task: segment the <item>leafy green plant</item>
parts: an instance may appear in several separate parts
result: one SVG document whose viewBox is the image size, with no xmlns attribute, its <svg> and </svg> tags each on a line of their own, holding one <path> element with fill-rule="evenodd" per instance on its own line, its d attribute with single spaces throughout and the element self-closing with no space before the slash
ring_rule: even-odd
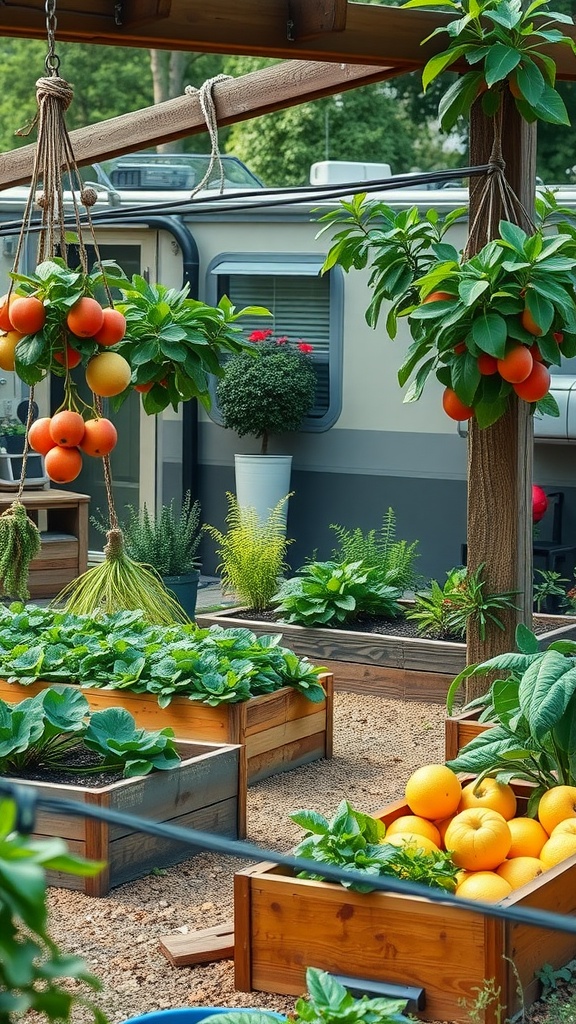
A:
<svg viewBox="0 0 576 1024">
<path fill-rule="evenodd" d="M 535 784 L 528 810 L 535 808 L 544 790 L 559 784 L 576 785 L 576 748 L 573 738 L 576 732 L 576 643 L 569 640 L 556 640 L 540 652 L 536 636 L 521 623 L 516 630 L 517 652 L 502 654 L 478 665 L 467 666 L 452 683 L 447 696 L 447 709 L 451 715 L 457 693 L 463 682 L 471 676 L 498 673 L 499 677 L 493 681 L 487 693 L 469 703 L 465 709 L 481 709 L 480 720 L 494 723 L 494 727 L 484 731 L 464 746 L 448 765 L 456 771 L 472 772 L 481 779 L 488 775 L 507 782 L 513 779 L 527 779 Z"/>
<path fill-rule="evenodd" d="M 16 805 L 11 799 L 1 799 L 0 807 L 0 1024 L 17 1024 L 29 1010 L 39 1014 L 47 1021 L 66 1022 L 76 1019 L 76 1010 L 88 1011 L 96 1024 L 106 1024 L 106 1016 L 79 990 L 78 983 L 90 990 L 97 991 L 101 986 L 97 978 L 91 974 L 85 962 L 77 956 L 64 953 L 50 937 L 46 897 L 46 869 L 52 869 L 76 875 L 96 875 L 104 864 L 84 860 L 69 853 L 64 842 L 60 839 L 38 840 L 19 834 L 17 827 Z M 74 988 L 66 982 L 74 978 Z"/>
<path fill-rule="evenodd" d="M 283 526 L 283 508 L 290 495 L 282 499 L 271 512 L 267 520 L 262 523 L 255 508 L 240 507 L 234 494 L 227 493 L 228 508 L 226 533 L 211 525 L 205 525 L 204 529 L 218 544 L 216 552 L 220 560 L 217 570 L 221 575 L 223 589 L 236 595 L 240 602 L 255 610 L 261 611 L 269 608 L 273 597 L 277 590 L 280 577 L 287 567 L 285 560 L 287 545 L 292 542 L 285 537 Z"/>
<path fill-rule="evenodd" d="M 332 559 L 337 562 L 347 562 L 362 561 L 366 567 L 374 569 L 380 582 L 399 589 L 403 593 L 414 586 L 415 580 L 414 562 L 417 557 L 418 540 L 409 544 L 404 540 L 396 541 L 396 518 L 394 510 L 390 506 L 383 517 L 381 526 L 378 531 L 374 529 L 364 532 L 359 528 L 349 529 L 337 524 L 331 524 L 330 528 L 335 532 L 339 542 L 338 548 L 333 551 Z"/>
<path fill-rule="evenodd" d="M 550 192 L 536 198 L 540 225 L 532 236 L 508 221 L 500 221 L 498 238 L 488 242 L 470 260 L 443 240 L 445 232 L 465 210 L 455 210 L 442 219 L 434 209 L 421 216 L 416 207 L 398 212 L 377 201 L 360 194 L 320 219 L 327 222 L 321 232 L 342 225 L 335 235 L 323 268 L 324 272 L 338 263 L 347 271 L 371 266 L 369 282 L 373 295 L 366 313 L 367 323 L 376 328 L 385 301 L 390 303 L 386 319 L 386 332 L 394 339 L 399 317 L 406 317 L 413 341 L 397 376 L 402 387 L 412 378 L 403 401 L 418 401 L 430 374 L 434 374 L 450 395 L 454 391 L 459 403 L 458 420 L 474 415 L 479 427 L 487 427 L 504 415 L 513 394 L 529 402 L 531 410 L 559 416 L 557 404 L 549 392 L 549 366 L 576 355 L 576 299 L 571 281 L 576 263 L 576 234 Z M 530 350 L 530 359 L 547 364 L 537 374 L 546 386 L 540 390 L 508 382 L 497 364 L 517 348 Z M 556 234 L 549 234 L 545 225 L 554 219 Z"/>
<path fill-rule="evenodd" d="M 549 963 L 545 963 L 539 970 L 535 972 L 538 979 L 542 985 L 542 999 L 547 1000 L 552 993 L 557 991 L 559 986 L 559 982 L 571 983 L 574 979 L 576 974 L 576 960 L 572 960 L 561 968 L 555 969 Z"/>
<path fill-rule="evenodd" d="M 121 527 L 128 555 L 136 561 L 151 566 L 162 576 L 173 576 L 190 573 L 199 567 L 197 552 L 202 536 L 200 525 L 201 506 L 198 500 L 192 503 L 191 492 L 187 490 L 179 512 L 175 507 L 175 499 L 162 506 L 159 515 L 155 517 L 144 503 L 142 510 L 127 505 L 127 516 Z M 107 529 L 96 522 L 97 528 Z"/>
<path fill-rule="evenodd" d="M 0 436 L 23 436 L 26 432 L 26 426 L 20 420 L 5 418 L 0 421 Z"/>
<path fill-rule="evenodd" d="M 0 773 L 7 776 L 17 776 L 19 772 L 57 769 L 71 774 L 122 770 L 124 777 L 146 775 L 152 771 L 170 769 L 178 766 L 180 759 L 173 741 L 174 732 L 170 728 L 155 732 L 135 728 L 133 716 L 123 708 L 112 708 L 90 714 L 88 700 L 72 686 L 50 688 L 15 705 L 0 701 Z M 85 748 L 99 755 L 94 764 L 83 763 L 77 756 Z"/>
<path fill-rule="evenodd" d="M 290 815 L 291 819 L 307 832 L 294 851 L 294 855 L 321 863 L 326 863 L 361 871 L 369 875 L 389 875 L 414 881 L 424 885 L 455 891 L 457 870 L 449 854 L 442 851 L 427 853 L 408 842 L 400 847 L 385 841 L 386 826 L 380 820 L 356 810 L 344 799 L 331 820 L 311 810 L 300 810 Z M 375 888 L 369 883 L 342 881 L 343 887 L 362 892 L 370 892 Z M 297 876 L 322 881 L 325 877 L 320 873 L 302 871 Z"/>
<path fill-rule="evenodd" d="M 467 629 L 470 623 L 475 623 L 480 639 L 485 640 L 487 627 L 491 624 L 500 629 L 505 628 L 497 612 L 514 607 L 514 592 L 505 592 L 498 594 L 485 594 L 485 581 L 481 579 L 484 562 L 475 570 L 469 573 L 465 567 L 457 567 L 450 570 L 447 575 L 447 580 L 442 588 L 437 581 L 431 580 L 429 592 L 416 592 L 414 608 L 406 612 L 406 617 L 416 622 L 419 634 L 439 639 L 454 636 L 465 638 Z"/>
<path fill-rule="evenodd" d="M 403 1000 L 394 1000 L 386 998 L 370 998 L 365 995 L 357 999 L 329 973 L 310 966 L 306 972 L 307 995 L 296 1000 L 294 1011 L 289 1016 L 290 1024 L 409 1024 L 409 1018 L 402 1015 L 407 1003 Z M 211 1024 L 277 1024 L 277 1017 L 273 1014 L 262 1010 L 242 1011 L 231 1011 L 204 1019 Z"/>
<path fill-rule="evenodd" d="M 235 430 L 239 436 L 252 435 L 261 439 L 261 454 L 267 454 L 270 435 L 298 430 L 304 418 L 313 405 L 316 386 L 316 376 L 311 358 L 312 346 L 301 340 L 292 346 L 286 337 L 274 338 L 272 330 L 253 331 L 248 340 L 251 344 L 250 350 L 241 352 L 225 361 L 222 378 L 218 383 L 216 392 L 225 427 Z"/>
<path fill-rule="evenodd" d="M 377 570 L 366 566 L 362 561 L 349 562 L 315 561 L 306 564 L 298 570 L 298 575 L 283 582 L 272 600 L 278 614 L 283 621 L 308 626 L 340 626 L 363 614 L 375 614 L 393 619 L 403 614 L 403 608 L 397 603 L 402 594 L 399 589 L 380 582 Z"/>
<path fill-rule="evenodd" d="M 567 578 L 563 577 L 561 573 L 551 570 L 535 569 L 535 582 L 533 586 L 533 599 L 536 610 L 539 613 L 543 611 L 549 599 L 557 598 L 561 599 L 562 603 L 566 603 L 566 587 L 570 582 Z M 539 582 L 536 578 L 536 575 L 540 577 Z"/>
<path fill-rule="evenodd" d="M 248 629 L 199 628 L 195 625 L 152 626 L 144 621 L 139 611 L 126 611 L 98 617 L 72 615 L 64 611 L 15 603 L 8 608 L 0 605 L 0 676 L 25 685 L 41 680 L 58 683 L 75 683 L 85 687 L 100 687 L 154 694 L 160 707 L 166 707 L 177 694 L 212 706 L 224 703 L 237 703 L 290 685 L 315 703 L 326 696 L 317 676 L 324 671 L 280 645 L 281 634 L 257 636 Z"/>
<path fill-rule="evenodd" d="M 571 16 L 549 9 L 546 0 L 537 0 L 525 6 L 518 0 L 408 0 L 403 7 L 445 7 L 458 16 L 456 20 L 434 30 L 423 42 L 437 35 L 447 33 L 449 37 L 448 47 L 431 58 L 424 67 L 422 81 L 424 90 L 444 71 L 463 58 L 473 69 L 460 76 L 442 97 L 439 108 L 440 123 L 445 132 L 453 127 L 459 116 L 469 114 L 473 102 L 481 95 L 483 111 L 489 116 L 494 115 L 501 105 L 503 89 L 508 87 L 521 117 L 530 122 L 539 120 L 555 124 L 571 124 L 564 103 L 555 86 L 556 66 L 552 58 L 541 50 L 553 44 L 567 45 L 576 54 L 575 42 L 556 27 L 556 23 L 573 24 Z"/>
</svg>

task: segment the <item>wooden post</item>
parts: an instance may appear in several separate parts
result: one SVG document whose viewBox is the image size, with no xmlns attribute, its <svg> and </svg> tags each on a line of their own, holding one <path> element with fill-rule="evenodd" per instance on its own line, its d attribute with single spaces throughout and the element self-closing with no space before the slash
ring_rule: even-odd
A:
<svg viewBox="0 0 576 1024">
<path fill-rule="evenodd" d="M 473 623 L 467 631 L 467 664 L 477 663 L 502 652 L 515 650 L 515 628 L 520 621 L 531 627 L 532 617 L 532 529 L 531 504 L 533 426 L 529 405 L 514 396 L 504 417 L 492 426 L 481 430 L 471 421 L 468 444 L 468 567 L 472 571 L 484 562 L 485 593 L 518 590 L 516 601 L 519 609 L 499 614 L 506 626 L 504 631 L 488 626 L 484 642 Z M 534 214 L 536 129 L 524 121 L 517 112 L 509 90 L 504 88 L 502 144 L 506 178 L 530 216 Z M 480 103 L 475 103 L 470 122 L 470 164 L 475 165 L 489 162 L 494 125 L 482 112 Z M 467 700 L 487 690 L 487 682 L 484 678 L 468 681 Z M 482 181 L 470 191 L 470 223 L 475 215 Z"/>
</svg>

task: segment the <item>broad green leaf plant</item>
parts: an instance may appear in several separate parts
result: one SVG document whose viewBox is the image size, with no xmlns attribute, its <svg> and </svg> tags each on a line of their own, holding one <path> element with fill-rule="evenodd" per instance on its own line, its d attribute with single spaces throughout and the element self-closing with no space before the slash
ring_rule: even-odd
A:
<svg viewBox="0 0 576 1024">
<path fill-rule="evenodd" d="M 558 406 L 549 392 L 550 366 L 561 366 L 563 358 L 576 356 L 576 299 L 574 289 L 576 265 L 576 230 L 552 193 L 547 192 L 536 198 L 539 228 L 532 236 L 508 221 L 500 221 L 500 237 L 488 243 L 468 261 L 444 238 L 446 231 L 466 210 L 454 210 L 443 218 L 433 209 L 422 216 L 416 207 L 397 212 L 379 201 L 360 194 L 320 219 L 327 222 L 320 232 L 338 227 L 324 264 L 325 272 L 338 263 L 346 270 L 370 267 L 372 298 L 365 317 L 370 326 L 376 328 L 385 303 L 390 303 L 386 315 L 386 331 L 391 338 L 396 337 L 399 319 L 406 318 L 413 341 L 397 374 L 401 387 L 409 383 L 404 402 L 418 401 L 431 374 L 447 389 L 455 394 L 461 407 L 455 419 L 475 417 L 480 428 L 488 427 L 503 415 L 514 392 L 529 402 L 532 411 L 559 416 Z M 543 393 L 526 391 L 525 382 L 509 382 L 503 361 L 520 346 L 525 349 L 533 369 L 538 363 L 544 382 Z"/>
<path fill-rule="evenodd" d="M 499 655 L 483 663 L 469 666 L 452 682 L 447 699 L 448 712 L 452 713 L 457 693 L 464 680 L 477 675 L 498 674 L 487 693 L 469 703 L 465 709 L 481 709 L 480 721 L 492 723 L 494 727 L 484 731 L 464 746 L 448 765 L 458 772 L 472 772 L 481 779 L 490 775 L 505 783 L 513 779 L 524 779 L 536 784 L 529 805 L 529 813 L 535 809 L 543 792 L 557 785 L 576 786 L 576 643 L 569 640 L 555 640 L 541 652 L 536 636 L 522 624 L 517 627 L 516 640 L 518 651 Z"/>
<path fill-rule="evenodd" d="M 448 34 L 449 42 L 445 50 L 432 57 L 423 68 L 422 81 L 424 91 L 441 74 L 455 64 L 465 62 L 472 68 L 460 76 L 443 96 L 439 108 L 440 126 L 447 131 L 454 126 L 459 117 L 469 114 L 472 105 L 480 96 L 484 112 L 489 116 L 494 115 L 501 105 L 503 90 L 509 88 L 520 115 L 528 122 L 539 120 L 558 125 L 569 125 L 570 121 L 563 101 L 556 88 L 556 66 L 554 60 L 543 50 L 553 44 L 566 45 L 576 54 L 576 44 L 558 28 L 558 24 L 574 24 L 570 16 L 550 9 L 546 0 L 536 0 L 526 6 L 519 0 L 409 0 L 402 7 L 413 8 L 431 7 L 442 8 L 457 15 L 456 20 L 434 30 L 424 42 L 438 35 Z"/>
</svg>

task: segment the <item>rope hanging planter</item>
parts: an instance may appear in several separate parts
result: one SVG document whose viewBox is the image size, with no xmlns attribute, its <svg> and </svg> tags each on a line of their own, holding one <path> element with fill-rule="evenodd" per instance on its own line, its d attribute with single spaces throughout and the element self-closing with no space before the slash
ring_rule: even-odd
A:
<svg viewBox="0 0 576 1024">
<path fill-rule="evenodd" d="M 28 598 L 28 566 L 40 549 L 40 534 L 25 512 L 22 497 L 29 447 L 45 456 L 46 473 L 56 484 L 69 484 L 80 474 L 85 456 L 102 459 L 109 521 L 104 561 L 71 582 L 54 600 L 69 612 L 90 614 L 139 609 L 148 622 L 163 624 L 190 620 L 152 568 L 134 561 L 126 552 L 114 501 L 110 454 L 117 441 L 116 427 L 103 413 L 102 398 L 108 398 L 116 410 L 134 388 L 140 393 L 145 411 L 151 415 L 195 397 L 209 405 L 208 374 L 219 372 L 219 356 L 222 351 L 235 353 L 247 346 L 236 322 L 243 316 L 267 311 L 252 308 L 236 311 L 226 297 L 215 308 L 188 298 L 188 289 L 177 290 L 150 284 L 136 274 L 130 281 L 116 262 L 101 260 L 90 211 L 98 198 L 95 190 L 82 184 L 65 122 L 65 113 L 72 99 L 72 87 L 59 76 L 59 60 L 54 50 L 55 0 L 46 0 L 48 54 L 45 62 L 47 77 L 37 80 L 37 114 L 25 135 L 37 124 L 37 142 L 30 189 L 12 271 L 10 291 L 0 305 L 0 327 L 12 341 L 15 372 L 30 388 L 24 455 L 18 491 L 11 507 L 0 518 L 0 584 L 5 595 Z M 33 421 L 33 387 L 50 373 L 64 377 L 64 400 L 53 416 Z M 27 234 L 39 229 L 36 271 L 22 274 L 19 265 Z M 92 394 L 91 404 L 82 400 L 70 371 L 82 365 Z M 72 237 L 66 230 L 64 175 L 68 178 L 74 230 Z M 70 267 L 69 245 L 77 245 L 80 267 Z M 90 269 L 84 233 L 96 257 Z M 119 290 L 121 299 L 115 306 L 111 288 Z M 32 220 L 35 209 L 40 209 L 40 227 Z M 95 296 L 103 291 L 107 304 L 103 307 Z"/>
</svg>

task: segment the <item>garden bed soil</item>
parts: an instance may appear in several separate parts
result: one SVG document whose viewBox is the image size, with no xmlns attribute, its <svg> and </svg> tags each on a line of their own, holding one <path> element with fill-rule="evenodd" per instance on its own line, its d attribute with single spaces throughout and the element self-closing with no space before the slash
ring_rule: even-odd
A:
<svg viewBox="0 0 576 1024">
<path fill-rule="evenodd" d="M 100 786 L 92 777 L 86 786 L 77 781 L 51 781 L 13 777 L 18 786 L 35 790 L 39 799 L 62 800 L 125 812 L 137 816 L 234 838 L 244 838 L 246 831 L 246 772 L 245 749 L 242 745 L 177 742 L 177 748 L 182 760 L 176 768 L 111 782 L 107 777 Z M 66 841 L 71 852 L 93 860 L 105 862 L 104 870 L 92 878 L 77 877 L 55 871 L 47 872 L 50 884 L 79 890 L 91 896 L 104 896 L 112 888 L 191 857 L 191 850 L 180 842 L 143 834 L 130 827 L 111 824 L 79 815 L 68 815 L 63 811 L 47 811 L 40 809 L 35 820 L 33 836 L 39 838 L 59 837 Z"/>
<path fill-rule="evenodd" d="M 305 966 L 309 963 L 338 975 L 424 989 L 425 1007 L 419 1015 L 425 1019 L 470 1024 L 470 1008 L 490 978 L 500 993 L 498 1000 L 478 1010 L 474 1017 L 478 1024 L 497 1024 L 529 1006 L 539 997 L 540 985 L 535 975 L 544 960 L 556 970 L 574 958 L 576 947 L 574 935 L 487 917 L 471 909 L 394 893 L 360 893 L 343 889 L 340 885 L 295 877 L 292 871 L 265 861 L 235 874 L 235 986 L 242 991 L 256 990 L 298 995 L 304 986 Z M 570 858 L 513 892 L 501 904 L 574 914 L 576 910 L 576 856 Z M 411 811 L 403 798 L 374 813 L 387 824 Z M 514 783 L 520 813 L 525 812 L 530 789 L 529 783 Z"/>
<path fill-rule="evenodd" d="M 180 696 L 175 697 L 166 708 L 160 708 L 154 694 L 137 693 L 124 689 L 80 688 L 93 711 L 121 705 L 132 714 L 138 727 L 155 730 L 171 727 L 177 739 L 245 745 L 246 749 L 247 779 L 250 783 L 315 760 L 332 756 L 334 678 L 329 672 L 318 676 L 326 694 L 324 701 L 315 704 L 291 687 L 284 687 L 273 693 L 253 697 L 244 702 L 223 704 L 215 707 Z M 10 703 L 17 703 L 46 689 L 51 683 L 40 681 L 26 686 L 0 679 L 0 699 Z"/>
<path fill-rule="evenodd" d="M 197 624 L 203 627 L 217 625 L 227 629 L 244 625 L 258 635 L 269 634 L 272 628 L 282 635 L 284 644 L 301 656 L 307 656 L 333 673 L 336 690 L 410 700 L 425 700 L 444 704 L 449 686 L 466 665 L 466 644 L 460 639 L 429 639 L 418 636 L 415 622 L 407 619 L 391 620 L 363 617 L 345 628 L 306 627 L 279 622 L 273 611 L 257 612 L 244 608 L 228 608 L 222 611 L 197 615 Z M 534 629 L 544 646 L 557 637 L 576 639 L 576 617 L 534 615 Z"/>
</svg>

